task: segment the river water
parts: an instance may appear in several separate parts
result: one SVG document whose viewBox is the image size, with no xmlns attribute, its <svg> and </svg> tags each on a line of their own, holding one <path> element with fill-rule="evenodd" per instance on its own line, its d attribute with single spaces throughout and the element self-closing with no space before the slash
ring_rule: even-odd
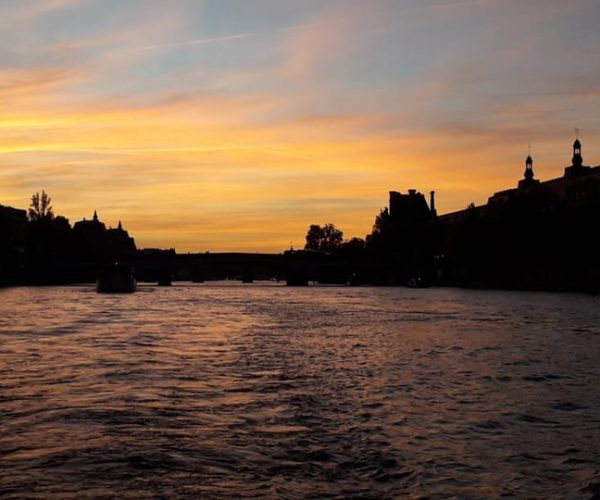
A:
<svg viewBox="0 0 600 500">
<path fill-rule="evenodd" d="M 145 287 L 130 296 L 98 295 L 90 287 L 20 288 L 0 290 L 0 497 L 56 497 L 174 498 L 179 497 L 332 498 L 463 497 L 592 498 L 600 493 L 600 298 L 580 295 L 432 289 L 325 287 L 289 288 L 285 286 L 208 284 L 167 288 Z"/>
</svg>

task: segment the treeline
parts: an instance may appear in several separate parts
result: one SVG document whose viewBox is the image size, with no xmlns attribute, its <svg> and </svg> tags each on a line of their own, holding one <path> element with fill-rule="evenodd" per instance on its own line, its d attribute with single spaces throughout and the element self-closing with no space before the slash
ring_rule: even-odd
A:
<svg viewBox="0 0 600 500">
<path fill-rule="evenodd" d="M 348 240 L 344 240 L 344 233 L 333 224 L 329 223 L 322 226 L 315 224 L 311 224 L 305 237 L 306 243 L 303 250 L 317 252 L 351 254 L 355 254 L 364 252 L 366 245 L 365 240 L 360 238 L 354 237 Z"/>
</svg>

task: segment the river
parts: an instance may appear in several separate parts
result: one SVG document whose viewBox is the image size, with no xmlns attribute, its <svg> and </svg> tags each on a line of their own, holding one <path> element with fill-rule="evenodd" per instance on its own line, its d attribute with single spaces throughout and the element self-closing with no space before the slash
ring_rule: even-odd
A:
<svg viewBox="0 0 600 500">
<path fill-rule="evenodd" d="M 36 497 L 203 498 L 333 498 L 462 497 L 592 498 L 600 493 L 600 298 L 585 295 L 463 290 L 350 287 L 291 288 L 267 283 L 250 285 L 217 283 L 164 288 L 142 286 L 136 295 L 97 295 L 91 287 L 19 288 L 0 290 L 0 496 L 8 498 Z"/>
</svg>

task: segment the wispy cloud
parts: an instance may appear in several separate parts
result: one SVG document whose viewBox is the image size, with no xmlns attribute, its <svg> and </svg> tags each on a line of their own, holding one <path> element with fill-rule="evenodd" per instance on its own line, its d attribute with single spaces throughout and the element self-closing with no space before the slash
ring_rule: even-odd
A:
<svg viewBox="0 0 600 500">
<path fill-rule="evenodd" d="M 0 16 L 0 26 L 13 26 L 17 23 L 23 23 L 31 21 L 37 17 L 75 7 L 82 6 L 90 0 L 21 0 L 18 2 L 8 0 L 4 5 L 0 5 L 2 16 Z"/>
<path fill-rule="evenodd" d="M 255 33 L 242 33 L 217 37 L 197 39 L 168 43 L 135 47 L 124 50 L 139 51 L 166 50 L 203 45 L 250 38 L 257 35 Z"/>
<path fill-rule="evenodd" d="M 168 42 L 164 43 L 126 48 L 122 50 L 137 51 L 171 50 L 175 49 L 234 41 L 247 39 L 262 36 L 282 33 L 313 28 L 323 28 L 343 21 L 346 17 L 339 17 L 335 19 L 325 20 L 316 22 L 277 27 L 265 30 L 251 32 L 237 33 L 220 36 Z"/>
</svg>

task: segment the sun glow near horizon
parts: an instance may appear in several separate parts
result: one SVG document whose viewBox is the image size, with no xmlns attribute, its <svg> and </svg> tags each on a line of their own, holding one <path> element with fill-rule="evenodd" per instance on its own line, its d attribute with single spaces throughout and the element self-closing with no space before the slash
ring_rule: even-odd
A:
<svg viewBox="0 0 600 500">
<path fill-rule="evenodd" d="M 190 2 L 62 0 L 6 1 L 0 7 L 0 77 L 0 203 L 25 207 L 32 192 L 44 189 L 52 195 L 56 211 L 74 222 L 97 211 L 108 225 L 122 221 L 141 247 L 175 247 L 179 251 L 282 251 L 292 242 L 301 247 L 308 224 L 334 222 L 349 237 L 367 234 L 379 209 L 386 205 L 388 190 L 437 190 L 440 214 L 485 201 L 492 192 L 514 185 L 521 175 L 528 144 L 532 143 L 537 178 L 557 177 L 568 162 L 573 127 L 581 127 L 587 164 L 600 164 L 599 127 L 596 120 L 598 43 L 594 19 L 600 18 L 600 7 L 593 1 L 560 2 L 472 1 L 326 1 L 279 2 L 260 0 L 260 9 L 240 0 Z"/>
</svg>

